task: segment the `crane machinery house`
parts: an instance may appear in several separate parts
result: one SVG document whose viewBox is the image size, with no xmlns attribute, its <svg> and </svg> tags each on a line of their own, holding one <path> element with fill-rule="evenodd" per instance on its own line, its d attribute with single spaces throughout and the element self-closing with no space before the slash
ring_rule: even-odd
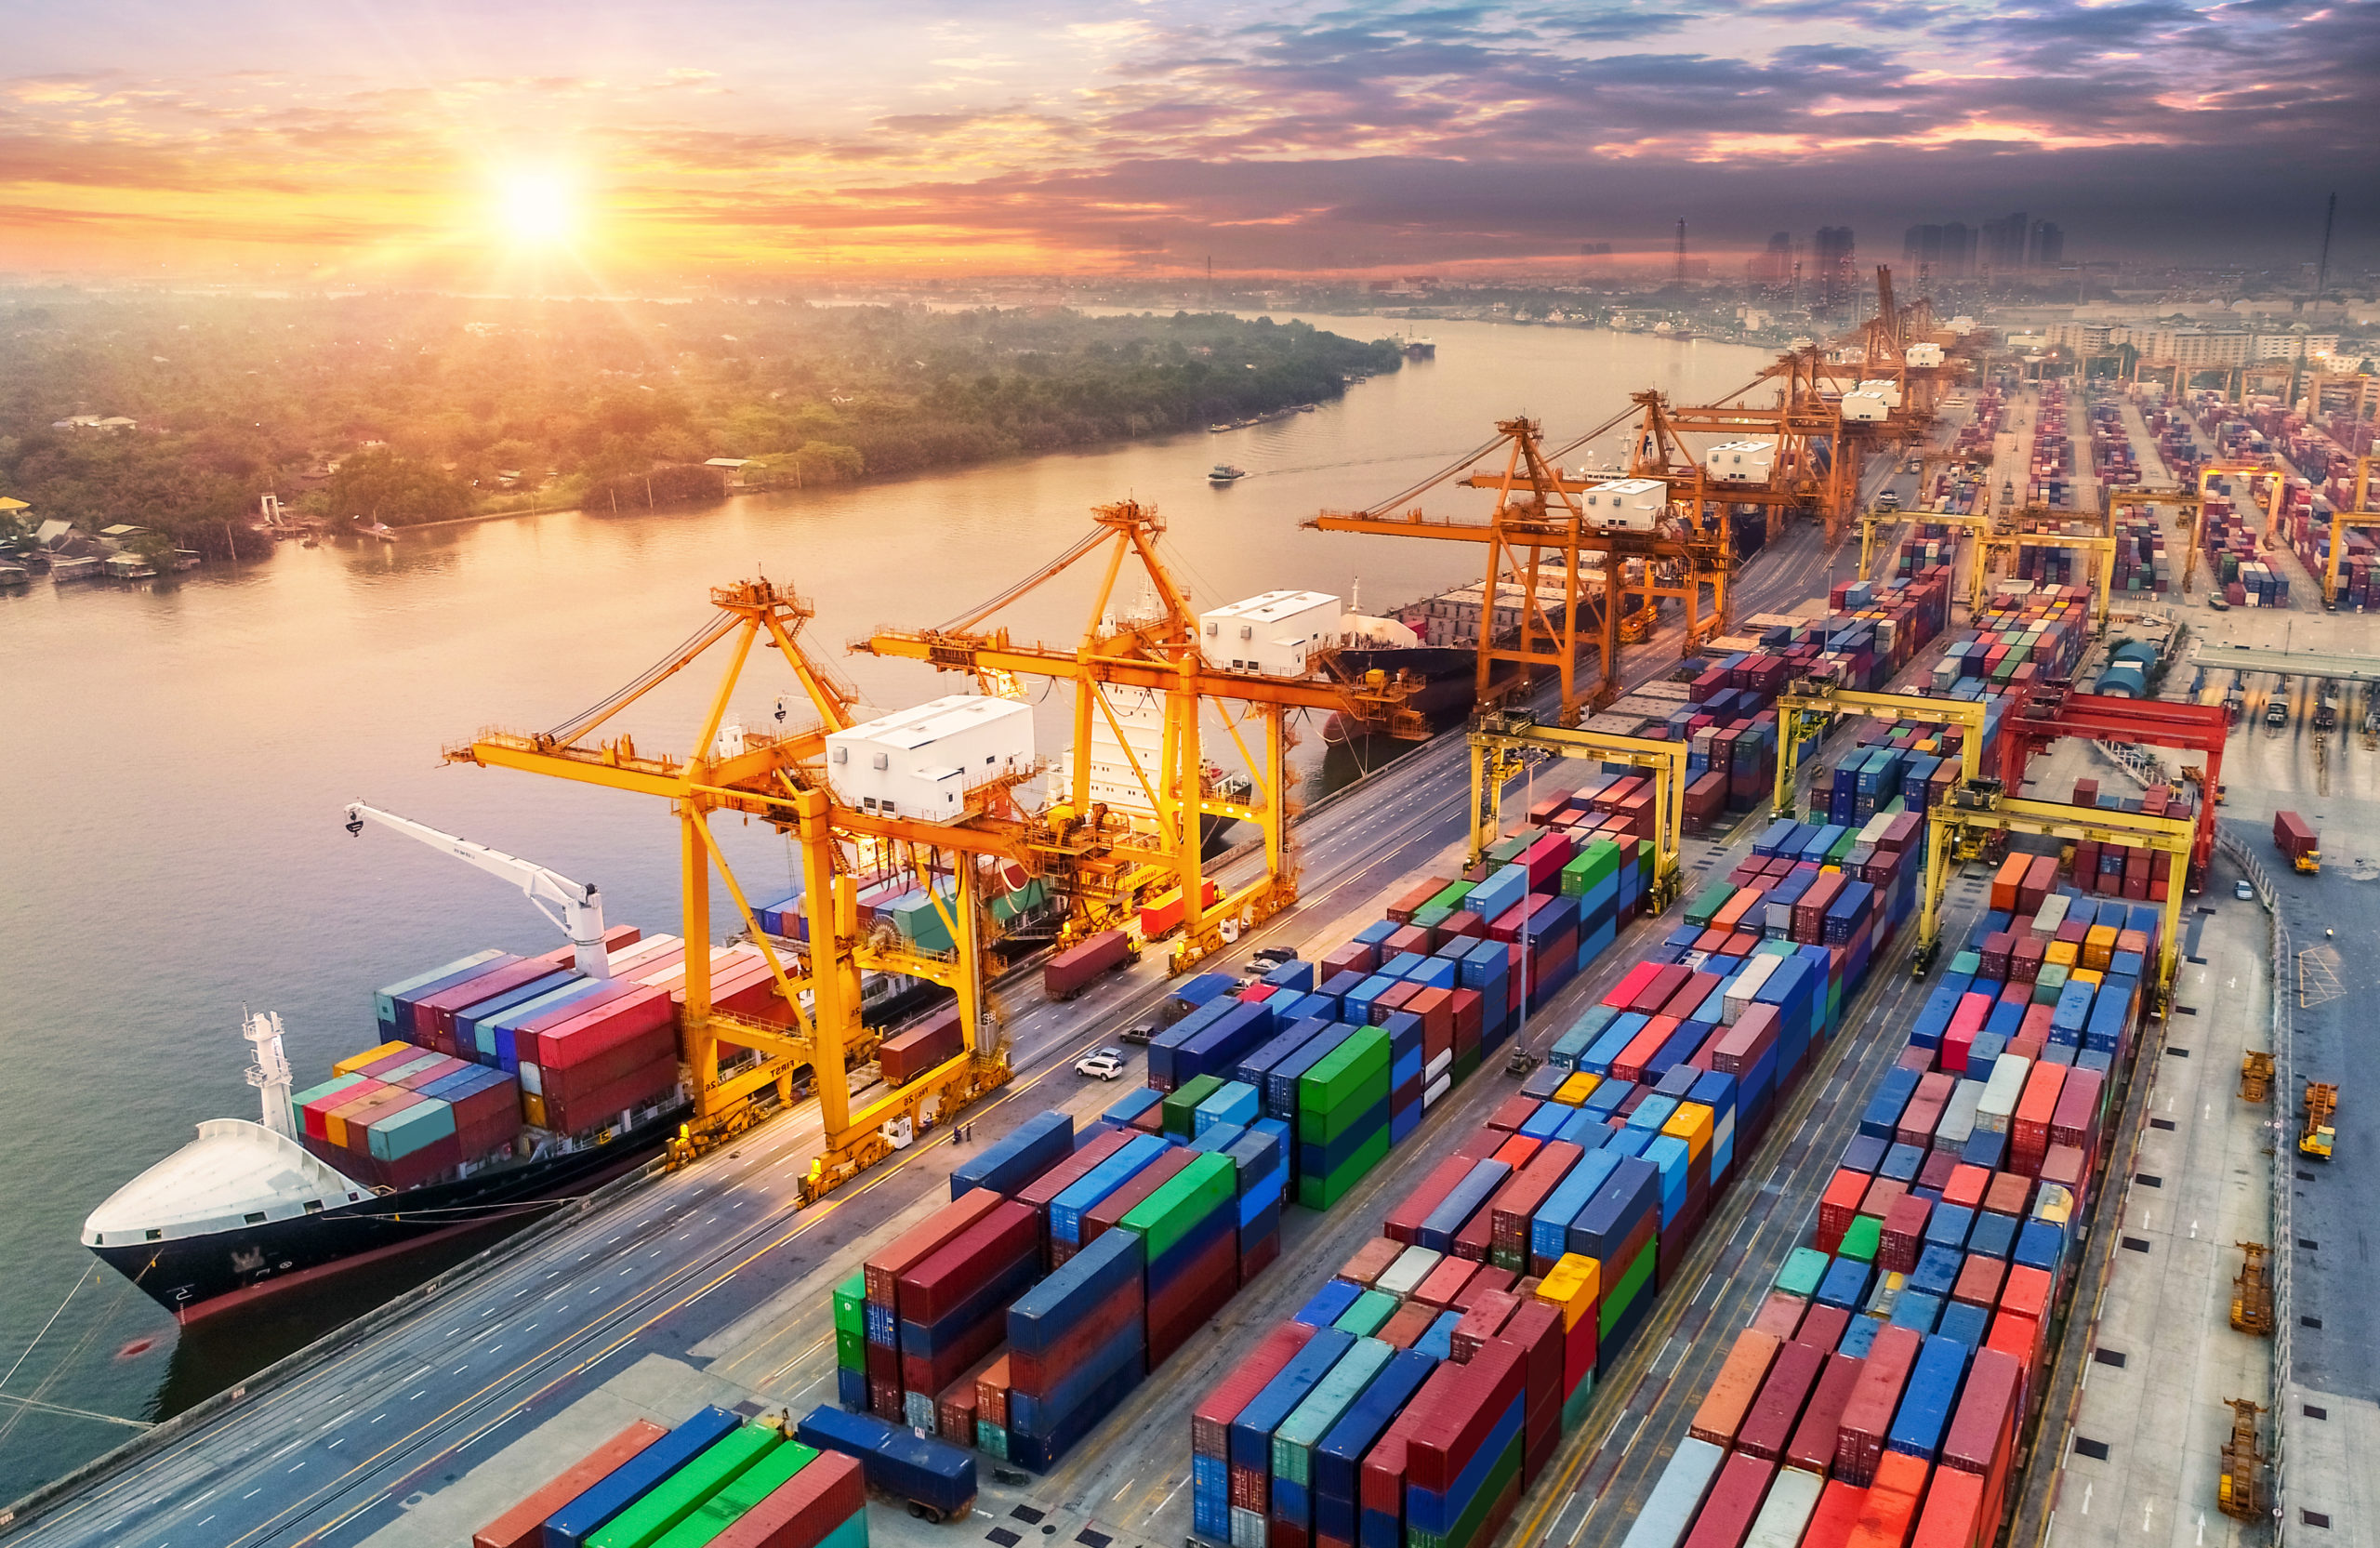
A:
<svg viewBox="0 0 2380 1548">
<path fill-rule="evenodd" d="M 1908 346 L 1905 351 L 1905 365 L 1913 368 L 1926 368 L 1940 367 L 1944 363 L 1944 351 L 1940 344 L 1928 341 L 1923 341 Z"/>
<path fill-rule="evenodd" d="M 1205 661 L 1213 668 L 1302 678 L 1312 655 L 1337 643 L 1341 629 L 1341 601 L 1337 596 L 1311 591 L 1282 590 L 1266 593 L 1204 613 L 1200 616 L 1200 649 Z"/>
<path fill-rule="evenodd" d="M 1712 446 L 1706 455 L 1707 476 L 1713 481 L 1765 483 L 1770 480 L 1775 456 L 1775 442 L 1754 439 L 1730 442 Z"/>
<path fill-rule="evenodd" d="M 1897 381 L 1889 377 L 1862 379 L 1857 388 L 1859 393 L 1873 396 L 1882 400 L 1889 410 L 1902 407 L 1901 388 Z"/>
<path fill-rule="evenodd" d="M 1868 390 L 1863 386 L 1860 390 L 1845 392 L 1840 400 L 1841 417 L 1846 422 L 1881 422 L 1887 418 L 1891 408 L 1884 396 Z"/>
<path fill-rule="evenodd" d="M 1031 771 L 1036 757 L 1031 707 L 1003 698 L 955 695 L 940 698 L 828 734 L 826 739 L 829 787 L 837 802 L 866 812 L 930 822 L 951 822 L 966 814 L 966 791 L 1000 776 Z"/>
<path fill-rule="evenodd" d="M 1653 531 L 1668 499 L 1668 486 L 1665 481 L 1647 479 L 1627 479 L 1608 482 L 1589 487 L 1581 496 L 1585 519 L 1592 525 L 1604 530 Z"/>
</svg>

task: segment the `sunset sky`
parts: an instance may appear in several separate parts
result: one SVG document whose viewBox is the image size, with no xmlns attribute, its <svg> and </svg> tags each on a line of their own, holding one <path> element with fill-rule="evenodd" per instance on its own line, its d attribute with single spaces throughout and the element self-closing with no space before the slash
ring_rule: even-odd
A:
<svg viewBox="0 0 2380 1548">
<path fill-rule="evenodd" d="M 2373 129 L 2380 125 L 2380 3 L 1989 5 L 1958 0 L 1755 0 L 1739 5 L 1567 4 L 866 3 L 309 4 L 183 0 L 101 7 L 13 4 L 0 35 L 0 274 L 96 270 L 500 284 L 697 276 L 1146 271 L 1406 269 L 1570 258 L 1587 242 L 1665 251 L 1673 220 L 1687 218 L 1697 250 L 1728 260 L 1776 230 L 1853 224 L 1864 251 L 1895 258 L 1909 222 L 1984 219 L 2020 207 L 2065 225 L 2069 257 L 2282 261 L 2311 256 L 2325 192 L 2341 192 L 2343 255 L 2373 231 Z"/>
</svg>

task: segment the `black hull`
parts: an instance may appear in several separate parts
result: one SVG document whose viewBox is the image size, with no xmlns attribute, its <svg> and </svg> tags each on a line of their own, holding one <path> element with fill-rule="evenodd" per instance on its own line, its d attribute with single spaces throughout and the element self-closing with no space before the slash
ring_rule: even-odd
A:
<svg viewBox="0 0 2380 1548">
<path fill-rule="evenodd" d="M 1465 720 L 1475 702 L 1477 651 L 1467 647 L 1418 645 L 1408 647 L 1349 648 L 1337 653 L 1340 665 L 1355 676 L 1380 669 L 1393 679 L 1401 671 L 1422 683 L 1409 703 L 1436 729 Z M 1518 670 L 1509 664 L 1498 664 L 1494 681 L 1501 685 Z"/>
<path fill-rule="evenodd" d="M 362 1200 L 337 1210 L 176 1241 L 93 1248 L 95 1252 L 183 1324 L 226 1315 L 338 1273 L 360 1269 L 465 1231 L 493 1232 L 529 1224 L 550 1205 L 628 1170 L 657 1153 L 686 1114 L 681 1105 L 608 1143 L 547 1159 L 503 1167 L 467 1178 Z"/>
</svg>

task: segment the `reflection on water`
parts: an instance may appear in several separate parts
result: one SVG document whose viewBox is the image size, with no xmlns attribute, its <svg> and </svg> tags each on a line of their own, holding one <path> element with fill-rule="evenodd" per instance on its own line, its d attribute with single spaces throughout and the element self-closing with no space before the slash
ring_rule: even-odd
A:
<svg viewBox="0 0 2380 1548">
<path fill-rule="evenodd" d="M 500 772 L 442 766 L 438 750 L 487 726 L 550 727 L 637 675 L 703 620 L 708 587 L 759 572 L 795 584 L 819 609 L 808 638 L 876 706 L 901 706 L 968 685 L 919 665 L 842 655 L 842 644 L 880 626 L 949 619 L 1030 573 L 1088 528 L 1088 508 L 1129 496 L 1156 503 L 1169 519 L 1165 555 L 1200 605 L 1289 587 L 1360 595 L 1373 611 L 1478 576 L 1479 555 L 1464 548 L 1306 532 L 1302 519 L 1383 498 L 1484 443 L 1497 418 L 1529 412 L 1556 438 L 1599 422 L 1648 385 L 1692 403 L 1741 386 L 1768 358 L 1754 349 L 1595 333 L 1440 324 L 1437 358 L 1352 388 L 1342 403 L 1240 430 L 1035 458 L 906 481 L 735 499 L 714 510 L 615 518 L 558 513 L 411 533 L 395 545 L 285 546 L 267 562 L 216 566 L 159 588 L 52 587 L 0 597 L 0 1160 L 11 1184 L 0 1240 L 13 1276 L 0 1304 L 0 1353 L 25 1350 L 91 1262 L 75 1239 L 84 1214 L 112 1188 L 189 1139 L 202 1118 L 257 1113 L 238 1030 L 243 1007 L 280 1012 L 301 1086 L 374 1039 L 365 1003 L 371 988 L 486 946 L 545 950 L 552 933 L 512 890 L 382 832 L 349 838 L 340 809 L 361 798 L 599 883 L 614 921 L 677 931 L 675 832 L 657 802 Z M 346 1308 L 328 1299 L 284 1325 L 174 1348 L 171 1323 L 111 1274 L 84 1283 L 7 1391 L 119 1415 L 170 1411 L 282 1355 Z M 122 1433 L 81 1419 L 0 1412 L 0 1498 L 112 1445 Z M 715 672 L 707 667 L 641 702 L 618 722 L 649 748 L 683 748 Z M 723 818 L 719 836 L 747 889 L 773 898 L 793 890 L 799 857 L 767 827 Z M 1070 576 L 1006 615 L 1018 635 L 1071 644 L 1083 630 L 1091 577 Z M 1309 718 L 1300 764 L 1332 787 L 1344 769 L 1395 754 L 1395 745 L 1328 748 Z M 758 653 L 734 712 L 760 725 L 793 681 L 772 655 Z M 1484 510 L 1487 495 L 1452 489 L 1430 499 L 1447 512 Z M 1066 734 L 1058 695 L 1042 695 L 1045 748 Z M 1250 470 L 1236 484 L 1206 482 L 1217 460 Z M 1360 318 L 1338 330 L 1371 337 L 1393 330 Z M 159 1349 L 119 1360 L 116 1351 L 146 1335 Z"/>
</svg>

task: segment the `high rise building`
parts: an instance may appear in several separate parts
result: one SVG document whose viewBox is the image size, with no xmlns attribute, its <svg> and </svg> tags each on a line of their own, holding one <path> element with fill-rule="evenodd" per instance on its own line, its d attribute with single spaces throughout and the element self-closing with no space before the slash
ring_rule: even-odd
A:
<svg viewBox="0 0 2380 1548">
<path fill-rule="evenodd" d="M 1821 227 L 1816 232 L 1813 242 L 1813 257 L 1818 292 L 1816 303 L 1821 310 L 1835 311 L 1848 305 L 1855 293 L 1855 239 L 1851 227 Z"/>
<path fill-rule="evenodd" d="M 1999 219 L 1985 221 L 1981 228 L 1980 253 L 1983 268 L 1995 274 L 2012 274 L 2025 268 L 2030 227 L 2026 212 L 2016 211 Z"/>
<path fill-rule="evenodd" d="M 1940 248 L 1941 259 L 1937 273 L 1954 277 L 1964 276 L 1973 271 L 1976 249 L 1976 233 L 1963 222 L 1946 222 L 1941 228 Z"/>
<path fill-rule="evenodd" d="M 1752 285 L 1765 292 L 1779 293 L 1790 286 L 1793 269 L 1793 243 L 1790 232 L 1779 232 L 1772 234 L 1765 250 L 1753 256 L 1747 263 L 1747 278 Z"/>
<path fill-rule="evenodd" d="M 1903 259 L 1905 263 L 1931 270 L 1938 269 L 1942 256 L 1943 227 L 1937 225 L 1912 225 L 1905 232 Z"/>
<path fill-rule="evenodd" d="M 2063 232 L 2056 223 L 2038 219 L 2030 227 L 2028 256 L 2030 266 L 2037 269 L 2056 268 L 2061 263 L 2063 253 Z"/>
</svg>

